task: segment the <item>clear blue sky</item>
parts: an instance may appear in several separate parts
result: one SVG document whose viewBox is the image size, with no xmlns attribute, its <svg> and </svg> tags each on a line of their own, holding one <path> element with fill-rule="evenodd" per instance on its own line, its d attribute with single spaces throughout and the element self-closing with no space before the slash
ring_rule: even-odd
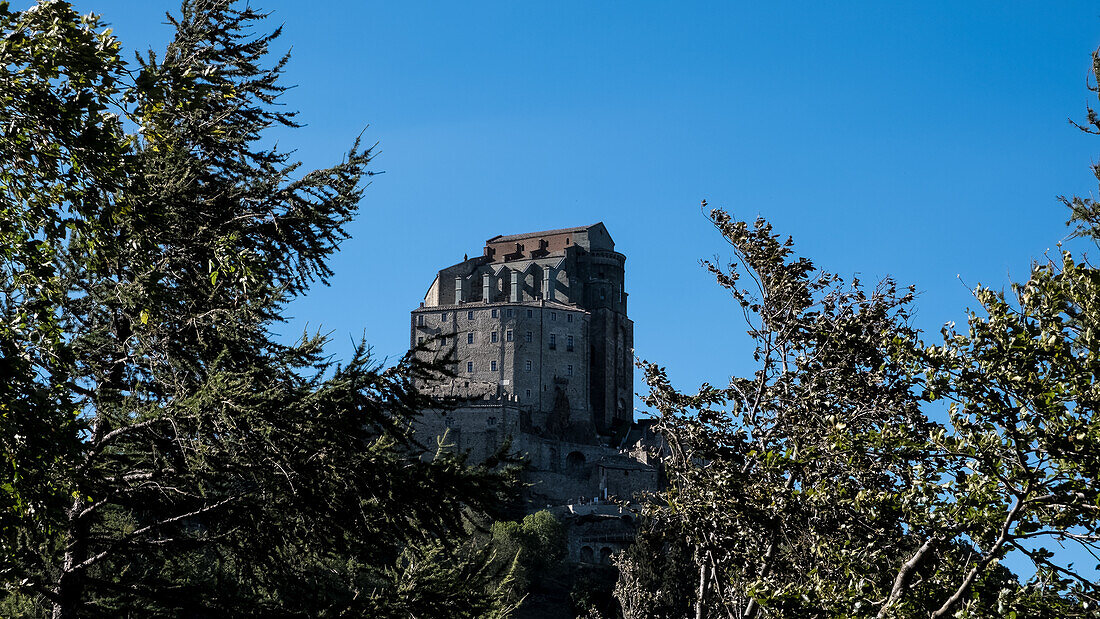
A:
<svg viewBox="0 0 1100 619">
<path fill-rule="evenodd" d="M 339 357 L 362 332 L 380 355 L 397 356 L 408 346 L 408 311 L 417 306 L 438 268 L 478 253 L 489 236 L 604 221 L 625 256 L 637 355 L 669 366 L 674 381 L 685 388 L 752 370 L 750 350 L 733 304 L 698 265 L 699 258 L 729 253 L 698 210 L 701 198 L 745 218 L 764 215 L 822 267 L 869 281 L 888 275 L 920 289 L 918 324 L 934 336 L 944 321 L 963 321 L 975 283 L 999 286 L 1026 276 L 1030 261 L 1063 239 L 1065 214 L 1055 196 L 1096 190 L 1087 165 L 1097 160 L 1100 142 L 1071 128 L 1066 119 L 1084 116 L 1090 52 L 1100 43 L 1100 6 L 1093 2 L 925 2 L 907 7 L 884 2 L 804 3 L 586 1 L 524 2 L 268 2 L 253 3 L 274 12 L 271 25 L 286 24 L 275 50 L 294 49 L 286 80 L 299 86 L 283 98 L 308 126 L 278 137 L 315 168 L 337 160 L 358 132 L 379 145 L 374 181 L 338 258 L 332 283 L 293 305 L 289 334 L 308 326 L 332 332 Z M 163 45 L 170 32 L 162 15 L 174 3 L 80 0 L 77 8 L 101 13 L 130 50 Z"/>
</svg>

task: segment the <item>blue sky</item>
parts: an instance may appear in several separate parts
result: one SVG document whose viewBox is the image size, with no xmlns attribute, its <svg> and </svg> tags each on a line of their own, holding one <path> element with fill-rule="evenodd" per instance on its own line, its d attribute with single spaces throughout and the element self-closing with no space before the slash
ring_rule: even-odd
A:
<svg viewBox="0 0 1100 619">
<path fill-rule="evenodd" d="M 287 334 L 318 328 L 334 337 L 332 352 L 343 357 L 362 333 L 381 356 L 399 356 L 408 344 L 408 312 L 418 304 L 438 268 L 478 253 L 490 236 L 604 221 L 626 258 L 637 355 L 669 366 L 673 380 L 684 389 L 751 371 L 751 352 L 738 311 L 697 262 L 729 252 L 699 211 L 700 199 L 749 219 L 762 214 L 821 267 L 868 282 L 888 275 L 919 289 L 917 324 L 934 336 L 944 321 L 963 321 L 975 283 L 999 287 L 1026 276 L 1029 263 L 1065 236 L 1065 213 L 1055 196 L 1095 190 L 1088 166 L 1097 159 L 1100 142 L 1069 127 L 1067 118 L 1083 118 L 1090 53 L 1100 42 L 1100 5 L 1084 2 L 926 2 L 910 6 L 879 2 L 819 3 L 622 2 L 266 2 L 254 4 L 274 12 L 270 24 L 286 26 L 275 50 L 294 48 L 286 82 L 298 85 L 282 99 L 308 126 L 275 136 L 314 168 L 336 161 L 358 133 L 379 144 L 375 176 L 335 265 L 333 283 L 294 303 Z M 163 45 L 170 33 L 162 14 L 174 3 L 79 0 L 79 10 L 100 12 L 129 50 Z"/>
</svg>

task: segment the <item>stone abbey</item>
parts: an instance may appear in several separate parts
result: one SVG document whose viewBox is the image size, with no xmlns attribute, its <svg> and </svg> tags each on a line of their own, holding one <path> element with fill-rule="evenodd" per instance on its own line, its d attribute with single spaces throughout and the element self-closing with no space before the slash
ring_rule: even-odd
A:
<svg viewBox="0 0 1100 619">
<path fill-rule="evenodd" d="M 530 419 L 528 431 L 582 443 L 596 442 L 632 422 L 633 324 L 627 316 L 627 295 L 624 289 L 624 255 L 614 251 L 614 243 L 602 222 L 590 226 L 498 237 L 487 240 L 483 255 L 440 270 L 419 309 L 413 311 L 412 346 L 437 337 L 437 352 L 454 357 L 458 380 L 453 395 L 490 393 L 511 399 Z"/>
<path fill-rule="evenodd" d="M 647 419 L 635 424 L 633 417 L 633 322 L 628 318 L 624 255 L 615 251 L 614 242 L 603 224 L 488 238 L 482 254 L 439 270 L 420 306 L 411 312 L 410 346 L 423 358 L 446 361 L 456 377 L 421 387 L 453 404 L 445 411 L 426 411 L 416 428 L 426 444 L 445 434 L 447 443 L 477 460 L 489 457 L 507 440 L 529 462 L 527 502 L 529 512 L 548 507 L 570 523 L 570 547 L 575 561 L 591 561 L 630 542 L 633 532 L 630 515 L 620 506 L 657 487 L 656 442 Z M 585 543 L 592 535 L 603 541 Z"/>
</svg>

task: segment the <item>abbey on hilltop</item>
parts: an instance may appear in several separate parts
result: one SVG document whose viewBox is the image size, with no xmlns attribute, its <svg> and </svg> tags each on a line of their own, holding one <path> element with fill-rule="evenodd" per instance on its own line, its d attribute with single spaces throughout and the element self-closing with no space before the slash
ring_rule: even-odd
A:
<svg viewBox="0 0 1100 619">
<path fill-rule="evenodd" d="M 455 394 L 503 396 L 529 415 L 531 424 L 525 430 L 582 443 L 598 443 L 632 421 L 633 322 L 627 317 L 627 295 L 624 290 L 624 255 L 614 251 L 614 243 L 602 222 L 591 226 L 490 238 L 482 255 L 438 271 L 421 307 L 413 311 L 412 341 L 414 345 L 438 335 L 434 350 L 454 356 L 460 380 L 450 386 Z"/>
<path fill-rule="evenodd" d="M 603 224 L 488 238 L 482 254 L 439 270 L 420 306 L 411 312 L 410 344 L 425 358 L 447 360 L 457 377 L 422 387 L 456 404 L 452 410 L 425 413 L 416 431 L 426 438 L 446 434 L 448 443 L 477 459 L 490 456 L 507 438 L 530 462 L 528 505 L 531 510 L 553 506 L 570 514 L 594 511 L 613 500 L 628 501 L 658 485 L 658 470 L 653 459 L 656 442 L 648 422 L 633 423 L 633 322 L 628 318 L 624 255 L 615 251 L 614 242 Z M 577 560 L 597 558 L 604 549 L 576 545 Z M 632 526 L 622 530 L 623 544 L 632 537 Z M 617 536 L 608 531 L 601 538 L 612 541 Z"/>
</svg>

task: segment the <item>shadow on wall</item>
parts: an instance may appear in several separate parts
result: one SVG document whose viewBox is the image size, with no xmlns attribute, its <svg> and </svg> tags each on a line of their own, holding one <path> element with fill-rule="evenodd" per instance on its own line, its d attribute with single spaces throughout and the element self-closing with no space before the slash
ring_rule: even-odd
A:
<svg viewBox="0 0 1100 619">
<path fill-rule="evenodd" d="M 581 547 L 579 555 L 580 562 L 585 563 L 597 563 L 596 552 L 593 547 L 586 545 Z M 613 550 L 609 547 L 604 546 L 599 549 L 599 554 L 598 563 L 602 565 L 611 565 L 611 557 Z"/>
</svg>

